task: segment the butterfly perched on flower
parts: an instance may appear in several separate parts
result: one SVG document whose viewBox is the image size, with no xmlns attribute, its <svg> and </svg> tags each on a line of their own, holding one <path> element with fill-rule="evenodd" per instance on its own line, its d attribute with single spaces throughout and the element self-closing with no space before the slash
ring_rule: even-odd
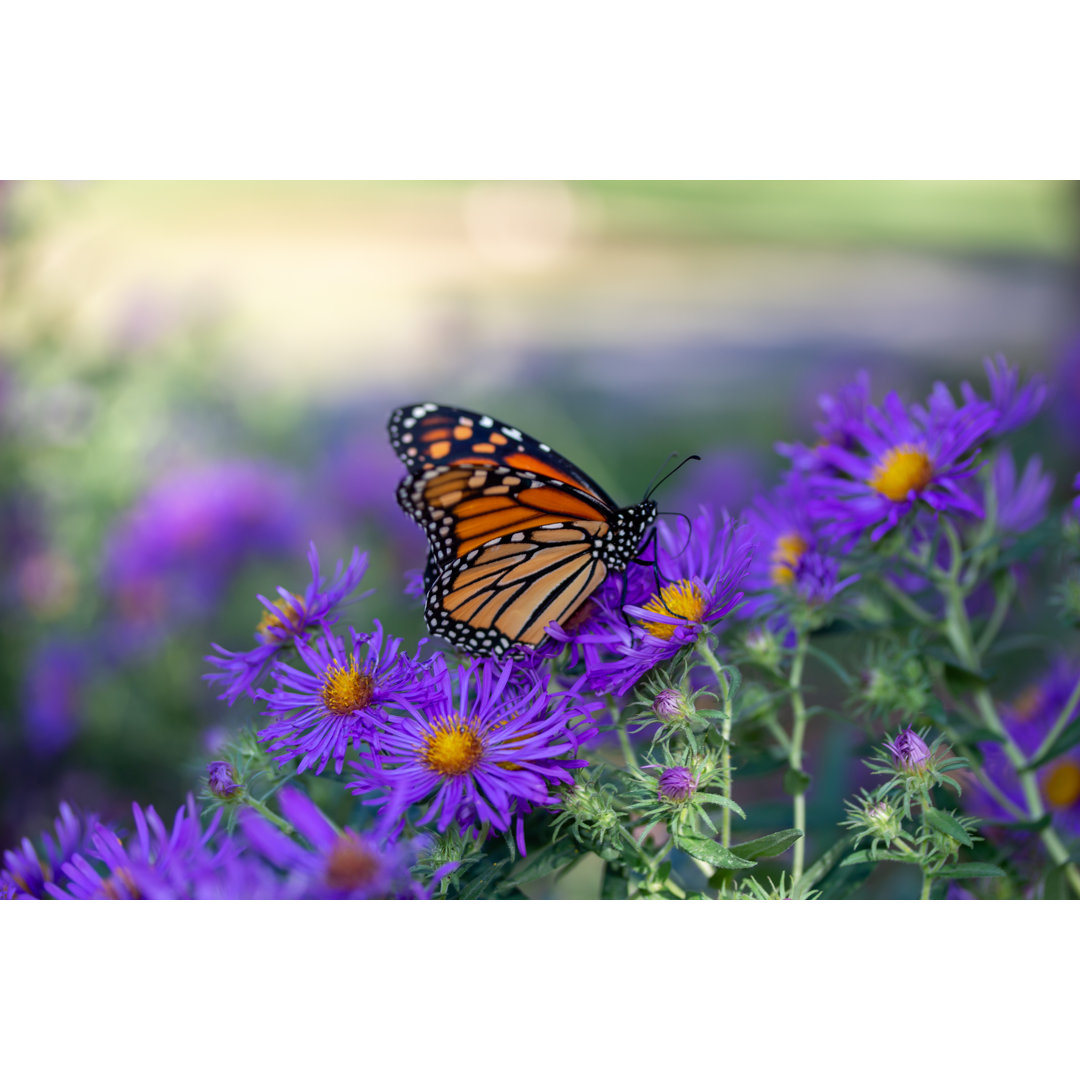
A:
<svg viewBox="0 0 1080 1080">
<path fill-rule="evenodd" d="M 597 483 L 547 445 L 492 417 L 445 405 L 419 404 L 395 409 L 387 424 L 391 445 L 409 472 L 396 491 L 400 506 L 425 530 L 430 546 L 424 580 L 427 629 L 471 654 L 499 656 L 517 646 L 535 647 L 545 639 L 547 625 L 567 621 L 610 575 L 621 574 L 642 548 L 645 535 L 657 517 L 657 505 L 647 497 L 640 503 L 620 509 Z"/>
</svg>

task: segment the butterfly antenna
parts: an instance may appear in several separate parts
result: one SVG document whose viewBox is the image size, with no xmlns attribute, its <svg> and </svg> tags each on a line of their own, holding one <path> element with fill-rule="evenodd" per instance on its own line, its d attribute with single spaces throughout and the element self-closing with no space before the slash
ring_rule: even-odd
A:
<svg viewBox="0 0 1080 1080">
<path fill-rule="evenodd" d="M 687 463 L 691 461 L 701 461 L 700 455 L 692 454 L 685 458 L 669 472 L 659 480 L 656 480 L 656 476 L 667 464 L 677 454 L 673 453 L 668 456 L 664 464 L 657 471 L 644 496 L 644 500 L 648 500 L 657 489 Z"/>
</svg>

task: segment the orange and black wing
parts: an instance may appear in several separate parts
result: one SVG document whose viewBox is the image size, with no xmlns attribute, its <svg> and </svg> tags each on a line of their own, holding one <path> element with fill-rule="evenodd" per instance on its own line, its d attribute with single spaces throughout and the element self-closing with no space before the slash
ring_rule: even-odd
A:
<svg viewBox="0 0 1080 1080">
<path fill-rule="evenodd" d="M 434 466 L 476 466 L 492 468 L 503 467 L 513 473 L 553 481 L 576 490 L 610 514 L 616 509 L 612 500 L 594 480 L 545 444 L 520 431 L 489 416 L 450 406 L 430 404 L 416 404 L 399 408 L 391 415 L 388 428 L 391 445 L 412 475 Z"/>
<path fill-rule="evenodd" d="M 474 655 L 499 655 L 516 645 L 537 646 L 544 638 L 549 623 L 561 623 L 571 616 L 607 577 L 607 568 L 600 554 L 609 525 L 596 521 L 566 521 L 525 528 L 487 541 L 436 569 L 426 597 L 425 614 L 429 630 Z"/>
</svg>

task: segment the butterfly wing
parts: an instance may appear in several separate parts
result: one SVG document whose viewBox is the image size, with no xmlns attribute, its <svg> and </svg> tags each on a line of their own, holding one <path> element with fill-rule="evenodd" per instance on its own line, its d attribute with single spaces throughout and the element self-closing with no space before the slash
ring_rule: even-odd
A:
<svg viewBox="0 0 1080 1080">
<path fill-rule="evenodd" d="M 431 548 L 424 578 L 428 629 L 475 655 L 498 655 L 515 644 L 533 646 L 542 641 L 548 624 L 569 618 L 615 567 L 620 570 L 635 552 L 643 530 L 655 515 L 644 506 L 620 511 L 602 489 L 577 467 L 521 431 L 484 415 L 450 407 L 426 404 L 398 408 L 389 419 L 390 442 L 409 471 L 397 490 L 399 504 L 425 531 Z"/>
<path fill-rule="evenodd" d="M 489 416 L 450 406 L 429 404 L 419 404 L 399 408 L 392 413 L 388 426 L 390 441 L 399 458 L 413 474 L 432 466 L 448 465 L 504 467 L 512 472 L 550 480 L 577 490 L 612 513 L 616 508 L 612 499 L 584 472 L 543 443 L 520 431 Z"/>
<path fill-rule="evenodd" d="M 536 646 L 543 640 L 548 624 L 568 619 L 605 579 L 608 571 L 601 555 L 603 540 L 609 528 L 605 522 L 587 521 L 553 522 L 491 539 L 433 572 L 424 612 L 430 631 L 475 655 L 500 655 L 514 645 Z"/>
</svg>

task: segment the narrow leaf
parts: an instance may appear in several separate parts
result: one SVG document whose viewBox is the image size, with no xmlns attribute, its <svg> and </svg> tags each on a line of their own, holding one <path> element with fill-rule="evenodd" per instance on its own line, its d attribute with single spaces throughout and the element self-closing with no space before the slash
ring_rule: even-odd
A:
<svg viewBox="0 0 1080 1080">
<path fill-rule="evenodd" d="M 726 869 L 742 869 L 754 866 L 756 862 L 739 857 L 713 840 L 694 836 L 680 836 L 675 845 L 682 851 L 715 867 Z"/>
<path fill-rule="evenodd" d="M 1005 871 L 999 867 L 989 863 L 981 862 L 967 862 L 933 871 L 932 876 L 936 878 L 946 878 L 953 879 L 975 877 L 1006 877 Z"/>
<path fill-rule="evenodd" d="M 1068 724 L 1044 753 L 1029 762 L 1026 767 L 1026 771 L 1037 769 L 1047 762 L 1059 756 L 1080 743 L 1080 718 Z"/>
<path fill-rule="evenodd" d="M 729 851 L 741 859 L 757 859 L 777 856 L 788 850 L 803 833 L 797 829 L 789 829 L 769 834 L 734 846 Z"/>
</svg>

